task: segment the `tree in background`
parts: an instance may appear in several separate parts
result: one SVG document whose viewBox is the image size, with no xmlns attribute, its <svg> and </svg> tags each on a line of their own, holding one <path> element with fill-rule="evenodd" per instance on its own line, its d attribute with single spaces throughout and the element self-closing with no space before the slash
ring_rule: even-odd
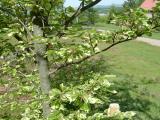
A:
<svg viewBox="0 0 160 120">
<path fill-rule="evenodd" d="M 122 12 L 122 8 L 120 7 L 118 7 L 114 5 L 112 5 L 107 12 L 107 21 L 106 19 L 107 23 L 110 23 L 113 19 L 114 21 L 115 16 L 121 13 Z"/>
<path fill-rule="evenodd" d="M 78 22 L 80 23 L 94 25 L 96 21 L 97 23 L 98 20 L 98 16 L 99 18 L 98 12 L 95 10 L 97 9 L 91 8 L 87 10 L 81 14 L 78 18 Z"/>
<path fill-rule="evenodd" d="M 144 0 L 129 0 L 125 1 L 125 3 L 123 5 L 124 8 L 135 8 L 139 7 Z"/>
</svg>

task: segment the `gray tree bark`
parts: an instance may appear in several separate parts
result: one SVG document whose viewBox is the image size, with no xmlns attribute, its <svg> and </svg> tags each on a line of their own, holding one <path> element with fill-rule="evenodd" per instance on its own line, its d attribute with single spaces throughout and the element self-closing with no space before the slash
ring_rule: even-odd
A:
<svg viewBox="0 0 160 120">
<path fill-rule="evenodd" d="M 48 95 L 50 90 L 51 90 L 49 77 L 49 73 L 48 62 L 46 58 L 44 56 L 46 52 L 46 45 L 42 43 L 41 44 L 41 40 L 38 41 L 37 39 L 35 43 L 34 42 L 35 46 L 35 50 L 37 58 L 38 66 L 40 81 L 40 86 L 43 94 Z M 43 114 L 46 119 L 49 115 L 51 110 L 50 109 L 49 101 L 43 101 L 42 108 L 43 106 Z M 43 37 L 43 32 L 41 28 L 39 26 L 35 25 L 33 27 L 33 31 L 34 37 Z"/>
</svg>

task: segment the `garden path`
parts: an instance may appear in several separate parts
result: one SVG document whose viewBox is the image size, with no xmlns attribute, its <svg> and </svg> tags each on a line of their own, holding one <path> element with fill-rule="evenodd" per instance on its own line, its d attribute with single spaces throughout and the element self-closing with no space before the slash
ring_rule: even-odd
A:
<svg viewBox="0 0 160 120">
<path fill-rule="evenodd" d="M 156 39 L 154 39 L 143 37 L 139 37 L 135 40 L 147 43 L 151 45 L 160 47 L 160 40 Z"/>
</svg>

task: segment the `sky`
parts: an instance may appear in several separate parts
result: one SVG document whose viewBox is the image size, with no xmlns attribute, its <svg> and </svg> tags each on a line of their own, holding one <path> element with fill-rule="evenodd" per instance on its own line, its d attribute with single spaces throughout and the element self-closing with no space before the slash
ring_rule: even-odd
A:
<svg viewBox="0 0 160 120">
<path fill-rule="evenodd" d="M 118 4 L 123 4 L 124 1 L 127 1 L 125 0 L 103 0 L 97 5 L 105 5 L 109 6 L 107 5 Z M 77 7 L 79 4 L 79 0 L 66 0 L 65 5 L 66 6 L 70 6 L 70 5 L 74 7 Z"/>
</svg>

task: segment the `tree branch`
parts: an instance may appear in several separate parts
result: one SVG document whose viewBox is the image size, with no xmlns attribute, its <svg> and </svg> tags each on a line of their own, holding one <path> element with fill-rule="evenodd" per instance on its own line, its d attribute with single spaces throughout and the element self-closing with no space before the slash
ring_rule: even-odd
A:
<svg viewBox="0 0 160 120">
<path fill-rule="evenodd" d="M 66 30 L 67 28 L 72 21 L 83 12 L 88 9 L 94 6 L 100 2 L 102 0 L 96 0 L 92 2 L 85 6 L 84 5 L 84 0 L 83 0 L 76 11 L 75 12 L 68 20 L 66 20 L 64 24 Z"/>
<path fill-rule="evenodd" d="M 24 28 L 27 32 L 27 33 L 30 37 L 31 39 L 33 37 L 31 32 L 29 30 L 27 26 L 17 17 L 19 22 L 20 22 L 20 23 Z"/>
<path fill-rule="evenodd" d="M 82 12 L 94 6 L 100 2 L 102 0 L 96 0 L 94 1 L 83 7 L 82 6 L 81 12 Z"/>
<path fill-rule="evenodd" d="M 49 74 L 52 74 L 61 69 L 67 67 L 71 65 L 78 64 L 82 63 L 82 62 L 91 58 L 95 56 L 108 50 L 118 44 L 125 42 L 130 41 L 138 37 L 137 35 L 135 38 L 129 38 L 129 37 L 124 40 L 116 42 L 105 48 L 101 50 L 100 51 L 93 54 L 92 55 L 83 57 L 82 59 L 70 62 L 67 62 L 58 66 L 56 70 L 50 72 Z"/>
</svg>

